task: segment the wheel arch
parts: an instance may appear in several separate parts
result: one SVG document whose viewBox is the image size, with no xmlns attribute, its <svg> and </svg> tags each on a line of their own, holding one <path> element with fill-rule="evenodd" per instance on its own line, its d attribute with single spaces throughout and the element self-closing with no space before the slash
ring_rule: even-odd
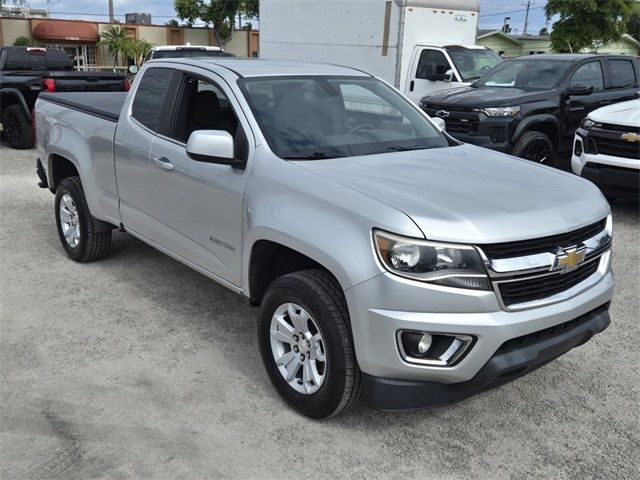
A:
<svg viewBox="0 0 640 480">
<path fill-rule="evenodd" d="M 0 105 L 2 105 L 2 112 L 4 112 L 5 108 L 12 105 L 20 105 L 30 120 L 31 116 L 31 113 L 25 100 L 22 94 L 18 89 L 12 88 L 4 88 L 0 90 Z"/>
<path fill-rule="evenodd" d="M 259 238 L 254 241 L 249 248 L 248 259 L 246 269 L 246 292 L 251 304 L 255 306 L 259 305 L 269 285 L 276 279 L 289 273 L 307 269 L 320 269 L 331 275 L 345 291 L 350 285 L 347 273 L 337 262 L 326 255 L 311 248 L 305 248 L 283 238 L 274 235 L 267 238 Z"/>
<path fill-rule="evenodd" d="M 57 187 L 64 178 L 75 176 L 81 177 L 78 165 L 68 157 L 55 153 L 51 153 L 48 158 L 47 164 L 48 182 L 50 190 L 55 193 Z"/>
<path fill-rule="evenodd" d="M 526 118 L 518 125 L 512 138 L 512 142 L 514 145 L 519 141 L 523 134 L 529 131 L 537 131 L 545 134 L 550 137 L 554 147 L 557 150 L 560 140 L 561 131 L 559 122 L 556 117 L 550 114 L 543 114 Z"/>
</svg>

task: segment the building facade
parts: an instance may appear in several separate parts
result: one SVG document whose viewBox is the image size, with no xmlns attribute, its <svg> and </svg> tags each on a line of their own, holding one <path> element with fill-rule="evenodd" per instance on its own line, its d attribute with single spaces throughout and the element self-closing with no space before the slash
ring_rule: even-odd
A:
<svg viewBox="0 0 640 480">
<path fill-rule="evenodd" d="M 508 35 L 499 30 L 479 30 L 476 40 L 477 44 L 490 48 L 498 53 L 505 58 L 509 58 L 524 55 L 551 53 L 551 43 L 549 35 Z M 628 34 L 624 34 L 620 41 L 609 43 L 598 48 L 598 53 L 619 54 L 631 55 L 636 57 L 640 56 L 640 42 Z"/>
<path fill-rule="evenodd" d="M 16 39 L 23 36 L 31 40 L 33 46 L 64 49 L 73 58 L 77 69 L 88 69 L 102 67 L 113 67 L 114 59 L 106 46 L 99 45 L 100 35 L 110 24 L 108 23 L 79 20 L 63 20 L 43 18 L 7 16 L 0 18 L 0 45 L 13 45 Z M 120 25 L 127 30 L 132 38 L 145 40 L 154 45 L 201 45 L 216 46 L 217 42 L 213 29 L 202 27 L 187 27 L 168 25 L 152 25 L 124 23 Z M 259 43 L 258 38 L 259 32 L 247 30 L 234 30 L 230 39 L 224 45 L 224 49 L 240 57 L 258 56 Z"/>
</svg>

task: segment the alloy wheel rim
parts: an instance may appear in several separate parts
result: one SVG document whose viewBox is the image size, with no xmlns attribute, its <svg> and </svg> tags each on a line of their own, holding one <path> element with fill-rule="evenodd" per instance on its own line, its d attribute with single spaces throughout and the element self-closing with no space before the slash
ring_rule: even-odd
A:
<svg viewBox="0 0 640 480">
<path fill-rule="evenodd" d="M 16 139 L 20 138 L 20 129 L 19 124 L 16 118 L 11 115 L 7 120 L 5 124 L 5 131 L 7 136 Z"/>
<path fill-rule="evenodd" d="M 532 161 L 539 163 L 546 163 L 551 155 L 551 152 L 546 142 L 541 140 L 537 141 L 534 141 L 527 149 L 525 153 L 525 158 Z"/>
<path fill-rule="evenodd" d="M 61 199 L 59 209 L 60 220 L 62 232 L 67 243 L 70 247 L 74 248 L 78 246 L 80 239 L 80 224 L 76 205 L 72 197 L 68 194 L 64 194 Z"/>
<path fill-rule="evenodd" d="M 309 395 L 318 391 L 325 381 L 327 370 L 327 359 L 324 339 L 315 321 L 308 312 L 298 305 L 293 303 L 285 303 L 277 308 L 273 314 L 270 326 L 270 341 L 272 354 L 279 372 L 288 384 L 297 392 Z"/>
</svg>

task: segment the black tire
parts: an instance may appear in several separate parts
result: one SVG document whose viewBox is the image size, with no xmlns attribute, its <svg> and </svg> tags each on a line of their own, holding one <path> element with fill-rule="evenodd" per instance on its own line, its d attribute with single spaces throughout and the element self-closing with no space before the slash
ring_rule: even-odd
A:
<svg viewBox="0 0 640 480">
<path fill-rule="evenodd" d="M 14 149 L 27 149 L 34 147 L 33 130 L 32 125 L 30 120 L 20 105 L 9 105 L 4 111 L 2 115 L 3 131 L 8 142 Z"/>
<path fill-rule="evenodd" d="M 102 258 L 109 253 L 111 242 L 111 230 L 98 230 L 90 213 L 79 177 L 66 177 L 57 186 L 55 198 L 55 215 L 57 228 L 61 243 L 65 251 L 70 258 L 78 262 L 88 262 Z M 77 245 L 73 246 L 67 240 L 63 231 L 60 206 L 62 200 L 65 195 L 70 196 L 77 212 L 77 222 L 79 226 L 79 238 Z"/>
<path fill-rule="evenodd" d="M 354 405 L 360 399 L 360 372 L 355 356 L 349 322 L 349 317 L 343 292 L 336 280 L 325 271 L 313 269 L 296 272 L 279 278 L 271 284 L 262 302 L 258 323 L 258 338 L 262 359 L 271 381 L 282 398 L 297 411 L 310 418 L 319 419 L 336 416 Z M 315 393 L 308 394 L 300 393 L 290 386 L 278 369 L 271 347 L 270 327 L 273 314 L 282 304 L 293 303 L 303 308 L 311 315 L 323 338 L 327 361 L 324 382 Z"/>
<path fill-rule="evenodd" d="M 555 149 L 552 141 L 547 135 L 541 132 L 533 131 L 528 131 L 523 134 L 516 144 L 512 152 L 512 155 L 549 166 L 555 166 Z"/>
</svg>

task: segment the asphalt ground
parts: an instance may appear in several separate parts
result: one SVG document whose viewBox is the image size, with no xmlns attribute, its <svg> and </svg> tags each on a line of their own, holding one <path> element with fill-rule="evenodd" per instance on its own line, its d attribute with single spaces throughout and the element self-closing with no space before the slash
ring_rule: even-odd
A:
<svg viewBox="0 0 640 480">
<path fill-rule="evenodd" d="M 414 413 L 386 414 L 361 407 L 329 421 L 310 421 L 286 407 L 271 386 L 260 361 L 255 330 L 256 311 L 231 292 L 124 233 L 114 233 L 111 254 L 101 262 L 77 264 L 66 258 L 56 233 L 51 192 L 36 187 L 35 151 L 14 151 L 0 145 L 0 273 L 0 374 L 0 477 L 4 479 L 122 479 L 429 478 L 540 478 L 569 479 L 638 478 L 640 445 L 639 276 L 640 231 L 638 209 L 623 201 L 614 205 L 614 266 L 617 285 L 611 311 L 612 325 L 588 343 L 523 378 L 450 407 Z"/>
</svg>

